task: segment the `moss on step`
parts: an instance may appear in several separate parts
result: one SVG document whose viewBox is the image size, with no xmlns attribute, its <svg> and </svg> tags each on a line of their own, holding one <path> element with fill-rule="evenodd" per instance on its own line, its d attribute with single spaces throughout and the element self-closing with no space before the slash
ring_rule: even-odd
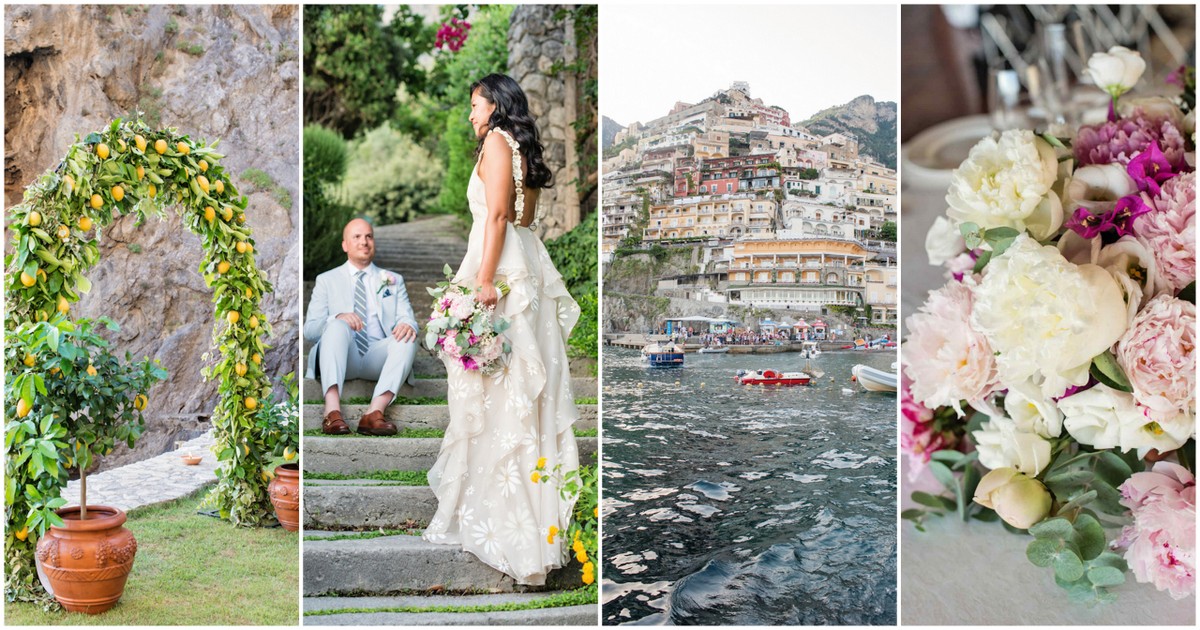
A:
<svg viewBox="0 0 1200 630">
<path fill-rule="evenodd" d="M 366 608 L 345 608 L 310 611 L 306 611 L 304 615 L 310 617 L 343 614 L 392 613 L 477 613 L 532 610 L 594 604 L 598 604 L 598 591 L 595 585 L 559 592 L 546 597 L 526 601 L 481 605 L 445 606 L 409 606 Z"/>
</svg>

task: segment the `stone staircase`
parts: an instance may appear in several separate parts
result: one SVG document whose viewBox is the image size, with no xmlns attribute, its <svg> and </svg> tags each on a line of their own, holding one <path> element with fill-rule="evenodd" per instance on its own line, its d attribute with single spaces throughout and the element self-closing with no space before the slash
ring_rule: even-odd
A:
<svg viewBox="0 0 1200 630">
<path fill-rule="evenodd" d="M 435 404 L 391 404 L 385 416 L 402 429 L 395 437 L 318 436 L 323 412 L 319 382 L 305 379 L 302 392 L 302 409 L 303 437 L 304 619 L 305 625 L 597 625 L 598 605 L 560 605 L 568 590 L 580 587 L 579 568 L 575 563 L 551 574 L 545 587 L 524 587 L 457 547 L 427 543 L 418 536 L 436 511 L 436 498 L 423 476 L 435 461 L 443 439 L 434 436 L 448 427 L 445 368 L 439 359 L 421 348 L 414 363 L 415 385 L 404 385 L 398 395 Z M 419 322 L 428 318 L 429 305 L 424 288 L 443 279 L 441 268 L 448 260 L 455 267 L 466 247 L 461 237 L 455 239 L 446 216 L 401 225 L 380 227 L 376 232 L 377 264 L 403 274 Z M 593 364 L 572 362 L 573 392 L 577 398 L 598 396 Z M 343 399 L 370 398 L 375 384 L 371 381 L 347 381 Z M 597 405 L 582 404 L 577 431 L 594 431 L 597 426 Z M 591 461 L 597 447 L 596 437 L 577 437 L 582 461 Z M 343 404 L 343 416 L 354 430 L 366 404 Z"/>
</svg>

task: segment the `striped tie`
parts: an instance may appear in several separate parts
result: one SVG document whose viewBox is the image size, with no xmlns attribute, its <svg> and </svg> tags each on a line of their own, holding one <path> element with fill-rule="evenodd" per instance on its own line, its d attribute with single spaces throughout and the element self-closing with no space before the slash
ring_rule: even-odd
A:
<svg viewBox="0 0 1200 630">
<path fill-rule="evenodd" d="M 356 282 L 354 302 L 354 311 L 363 323 L 363 328 L 355 332 L 355 342 L 360 355 L 365 355 L 368 349 L 367 322 L 367 297 L 365 285 L 365 271 L 359 271 L 356 275 Z"/>
</svg>

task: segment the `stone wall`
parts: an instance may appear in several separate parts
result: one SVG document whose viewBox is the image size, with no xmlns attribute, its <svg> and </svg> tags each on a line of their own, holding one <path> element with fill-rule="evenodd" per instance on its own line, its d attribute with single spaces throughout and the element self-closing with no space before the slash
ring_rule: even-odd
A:
<svg viewBox="0 0 1200 630">
<path fill-rule="evenodd" d="M 5 11 L 5 198 L 9 205 L 20 201 L 24 187 L 59 161 L 74 140 L 140 108 L 149 122 L 176 127 L 196 138 L 221 141 L 222 162 L 242 192 L 249 194 L 248 225 L 254 229 L 259 268 L 266 270 L 276 292 L 262 303 L 275 332 L 263 367 L 278 378 L 297 369 L 299 146 L 298 100 L 299 66 L 298 12 L 295 6 L 141 6 L 8 6 Z M 115 350 L 160 359 L 170 376 L 151 391 L 147 431 L 132 454 L 120 449 L 102 463 L 106 469 L 172 449 L 174 442 L 207 430 L 209 414 L 217 402 L 216 383 L 204 383 L 200 374 L 211 340 L 213 318 L 210 292 L 199 275 L 200 243 L 170 211 L 164 221 L 152 218 L 139 227 L 127 216 L 106 229 L 100 240 L 102 259 L 89 276 L 94 288 L 71 311 L 78 317 L 110 316 L 122 326 L 119 333 L 109 336 Z M 260 192 L 241 177 L 249 168 L 261 169 L 274 181 Z"/>
<path fill-rule="evenodd" d="M 531 112 L 537 121 L 545 151 L 545 159 L 554 176 L 553 187 L 542 192 L 540 203 L 545 214 L 541 231 L 542 239 L 553 239 L 581 223 L 580 199 L 574 183 L 578 176 L 575 129 L 571 125 L 577 118 L 577 91 L 579 87 L 573 74 L 561 72 L 552 77 L 550 71 L 555 62 L 572 63 L 576 57 L 574 26 L 570 18 L 555 20 L 555 14 L 564 5 L 518 5 L 511 16 L 508 37 L 509 54 L 508 72 L 524 90 L 530 102 Z"/>
</svg>

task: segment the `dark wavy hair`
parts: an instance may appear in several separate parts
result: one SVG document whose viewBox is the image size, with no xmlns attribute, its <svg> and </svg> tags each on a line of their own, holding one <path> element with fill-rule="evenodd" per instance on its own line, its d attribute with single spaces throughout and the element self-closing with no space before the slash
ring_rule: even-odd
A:
<svg viewBox="0 0 1200 630">
<path fill-rule="evenodd" d="M 492 73 L 471 84 L 469 94 L 473 96 L 478 89 L 481 96 L 496 107 L 488 122 L 488 129 L 501 129 L 510 133 L 520 146 L 520 152 L 526 161 L 524 186 L 530 188 L 547 188 L 551 186 L 552 173 L 543 159 L 543 148 L 535 121 L 529 110 L 527 97 L 517 82 L 506 74 Z M 485 137 L 479 139 L 476 151 L 476 159 L 482 150 Z"/>
</svg>

